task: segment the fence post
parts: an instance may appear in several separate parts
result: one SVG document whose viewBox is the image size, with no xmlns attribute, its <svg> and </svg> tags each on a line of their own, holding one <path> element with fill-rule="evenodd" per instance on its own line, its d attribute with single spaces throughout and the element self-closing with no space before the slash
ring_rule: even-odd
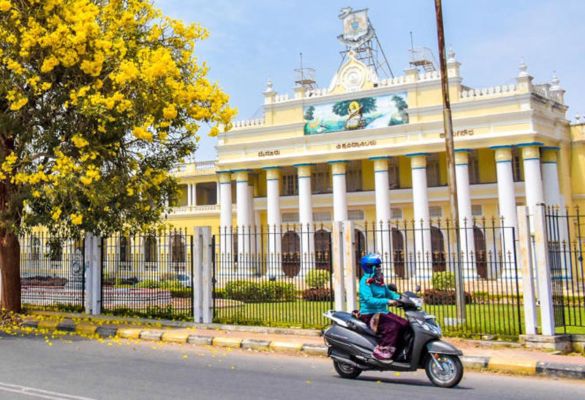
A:
<svg viewBox="0 0 585 400">
<path fill-rule="evenodd" d="M 332 252 L 333 276 L 334 306 L 335 310 L 341 311 L 345 309 L 345 298 L 343 266 L 343 234 L 342 223 L 338 221 L 334 221 L 332 224 Z"/>
<path fill-rule="evenodd" d="M 548 241 L 546 229 L 546 223 L 545 208 L 543 204 L 538 204 L 534 209 L 534 228 L 536 265 L 538 280 L 538 296 L 540 305 L 541 323 L 541 333 L 547 336 L 551 336 L 555 334 L 555 329 L 554 312 L 552 298 L 552 284 L 550 270 L 550 261 L 548 255 Z"/>
<path fill-rule="evenodd" d="M 213 302 L 212 295 L 212 260 L 211 231 L 211 227 L 196 227 L 194 230 L 194 247 L 192 255 L 193 275 L 193 298 L 194 322 L 201 323 L 211 323 L 213 318 L 212 311 Z"/>
<path fill-rule="evenodd" d="M 525 328 L 526 335 L 536 335 L 537 319 L 533 267 L 531 245 L 531 236 L 529 222 L 529 218 L 526 205 L 517 207 L 519 251 L 519 260 L 522 273 L 523 301 Z"/>
<path fill-rule="evenodd" d="M 343 221 L 343 249 L 344 259 L 343 264 L 344 274 L 344 283 L 346 296 L 346 311 L 350 312 L 354 310 L 356 306 L 356 288 L 355 257 L 354 244 L 355 238 L 354 227 L 354 223 L 350 221 Z"/>
<path fill-rule="evenodd" d="M 89 314 L 96 315 L 101 314 L 101 299 L 102 247 L 101 238 L 92 234 L 87 233 L 84 240 L 85 252 L 84 262 L 85 266 L 85 300 L 84 298 L 85 312 Z"/>
</svg>

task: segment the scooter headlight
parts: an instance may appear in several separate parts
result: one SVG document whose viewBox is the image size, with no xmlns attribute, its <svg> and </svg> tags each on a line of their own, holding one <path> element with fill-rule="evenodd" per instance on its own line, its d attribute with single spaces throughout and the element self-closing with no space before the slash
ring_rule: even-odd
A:
<svg viewBox="0 0 585 400">
<path fill-rule="evenodd" d="M 429 331 L 439 336 L 442 336 L 442 331 L 439 325 L 437 324 L 434 316 L 432 316 L 426 318 L 423 324 L 424 328 Z"/>
<path fill-rule="evenodd" d="M 423 305 L 423 299 L 421 298 L 413 298 L 410 300 L 412 300 L 416 307 L 421 308 Z"/>
</svg>

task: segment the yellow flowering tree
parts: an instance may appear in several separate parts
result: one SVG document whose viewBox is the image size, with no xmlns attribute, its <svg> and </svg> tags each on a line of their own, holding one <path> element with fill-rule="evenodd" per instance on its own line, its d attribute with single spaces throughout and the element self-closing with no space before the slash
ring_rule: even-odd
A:
<svg viewBox="0 0 585 400">
<path fill-rule="evenodd" d="M 121 229 L 144 227 L 156 222 L 177 189 L 169 172 L 179 161 L 196 150 L 197 131 L 202 123 L 209 124 L 211 136 L 229 127 L 234 111 L 228 107 L 228 96 L 206 78 L 208 67 L 194 56 L 195 45 L 208 34 L 203 28 L 166 17 L 147 0 L 0 0 L 0 261 L 2 288 L 1 306 L 16 311 L 20 308 L 19 233 L 31 227 L 41 225 L 62 236 L 73 237 L 85 231 L 102 234 Z"/>
</svg>

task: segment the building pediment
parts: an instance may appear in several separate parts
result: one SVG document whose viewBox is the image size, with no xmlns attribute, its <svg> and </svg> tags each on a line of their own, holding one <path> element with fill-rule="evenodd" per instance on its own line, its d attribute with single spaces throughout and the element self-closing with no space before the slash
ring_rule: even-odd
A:
<svg viewBox="0 0 585 400">
<path fill-rule="evenodd" d="M 347 60 L 336 73 L 329 88 L 329 92 L 332 94 L 336 94 L 361 91 L 375 88 L 379 80 L 374 71 L 361 61 L 357 60 L 354 52 L 349 52 L 348 55 Z"/>
</svg>

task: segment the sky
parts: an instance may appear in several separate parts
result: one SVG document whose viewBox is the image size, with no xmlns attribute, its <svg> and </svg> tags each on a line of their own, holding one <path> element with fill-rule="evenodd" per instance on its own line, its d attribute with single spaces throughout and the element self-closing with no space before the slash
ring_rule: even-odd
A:
<svg viewBox="0 0 585 400">
<path fill-rule="evenodd" d="M 210 66 L 209 78 L 217 83 L 230 97 L 230 104 L 238 110 L 236 120 L 260 118 L 263 99 L 262 93 L 269 78 L 277 92 L 291 94 L 294 86 L 294 69 L 299 67 L 299 52 L 303 53 L 304 66 L 315 67 L 318 87 L 327 87 L 340 64 L 342 46 L 337 39 L 343 28 L 337 16 L 341 8 L 349 6 L 355 9 L 369 8 L 369 16 L 395 75 L 402 75 L 408 64 L 412 31 L 415 47 L 430 47 L 437 58 L 434 0 L 211 0 L 154 0 L 168 16 L 200 24 L 209 30 L 211 36 L 197 46 L 195 55 Z M 514 83 L 519 65 L 523 59 L 536 83 L 548 83 L 556 72 L 566 93 L 565 102 L 569 106 L 568 119 L 585 112 L 585 0 L 443 0 L 443 8 L 446 42 L 456 53 L 465 85 L 476 88 Z M 208 137 L 202 128 L 200 144 L 195 156 L 198 161 L 216 159 L 216 139 Z"/>
</svg>

